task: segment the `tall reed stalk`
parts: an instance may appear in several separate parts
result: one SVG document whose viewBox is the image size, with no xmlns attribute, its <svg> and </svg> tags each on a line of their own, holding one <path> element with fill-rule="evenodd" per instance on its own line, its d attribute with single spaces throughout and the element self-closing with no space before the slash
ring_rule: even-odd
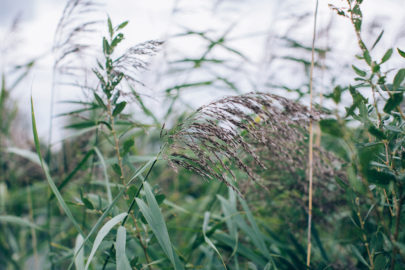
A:
<svg viewBox="0 0 405 270">
<path fill-rule="evenodd" d="M 308 185 L 309 189 L 308 198 L 309 196 L 308 203 L 308 216 L 307 249 L 307 258 L 306 263 L 308 268 L 310 266 L 311 258 L 311 246 L 312 224 L 312 210 L 313 204 L 312 206 L 313 194 L 313 146 L 313 122 L 312 117 L 309 121 L 309 143 L 308 148 L 309 146 L 308 157 L 308 177 L 309 181 Z M 318 0 L 316 0 L 314 15 L 313 35 L 312 44 L 311 56 L 310 79 L 309 83 L 310 99 L 310 113 L 313 109 L 313 75 L 315 59 L 314 58 L 315 50 L 316 32 L 316 28 L 318 8 Z"/>
</svg>

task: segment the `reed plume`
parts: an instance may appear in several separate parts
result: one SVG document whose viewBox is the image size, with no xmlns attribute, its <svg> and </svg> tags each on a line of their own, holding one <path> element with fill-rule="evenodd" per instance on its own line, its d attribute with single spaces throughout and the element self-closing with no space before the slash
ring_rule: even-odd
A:
<svg viewBox="0 0 405 270">
<path fill-rule="evenodd" d="M 306 162 L 305 149 L 305 141 L 308 137 L 306 130 L 310 119 L 318 120 L 321 114 L 315 110 L 312 115 L 307 107 L 298 103 L 276 95 L 264 93 L 249 93 L 244 95 L 227 97 L 214 102 L 200 108 L 183 123 L 179 124 L 167 137 L 170 144 L 168 157 L 172 165 L 182 166 L 195 172 L 206 178 L 220 180 L 228 185 L 233 186 L 228 177 L 236 181 L 234 165 L 249 178 L 255 181 L 263 179 L 263 172 L 267 172 L 269 169 L 293 173 L 299 170 L 305 171 Z M 325 175 L 331 173 L 331 168 L 321 159 L 315 162 L 315 166 L 322 167 L 318 174 Z"/>
</svg>

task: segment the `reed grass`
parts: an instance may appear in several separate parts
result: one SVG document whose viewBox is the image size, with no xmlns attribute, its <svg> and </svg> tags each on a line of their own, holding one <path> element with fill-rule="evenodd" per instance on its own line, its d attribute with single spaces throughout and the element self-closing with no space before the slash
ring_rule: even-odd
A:
<svg viewBox="0 0 405 270">
<path fill-rule="evenodd" d="M 382 34 L 372 41 L 364 39 L 362 1 L 353 0 L 331 8 L 354 26 L 353 36 L 358 40 L 358 54 L 351 64 L 353 79 L 348 85 L 330 85 L 330 89 L 323 89 L 322 104 L 316 104 L 315 93 L 319 68 L 327 74 L 331 70 L 316 59 L 334 52 L 317 48 L 317 0 L 314 16 L 313 38 L 310 46 L 287 36 L 279 38 L 304 55 L 302 59 L 294 56 L 279 56 L 286 61 L 295 61 L 308 70 L 308 84 L 293 90 L 286 85 L 280 87 L 295 94 L 296 100 L 277 95 L 270 90 L 243 92 L 236 80 L 224 71 L 232 70 L 230 61 L 217 58 L 213 51 L 220 48 L 247 65 L 256 64 L 232 46 L 230 35 L 234 25 L 218 36 L 190 29 L 172 38 L 195 37 L 206 44 L 197 57 L 185 57 L 166 64 L 174 74 L 165 73 L 165 79 L 181 72 L 190 75 L 211 72 L 204 80 L 175 81 L 159 90 L 166 99 L 162 105 L 163 116 L 158 116 L 142 91 L 146 89 L 142 76 L 150 58 L 164 50 L 162 41 L 153 40 L 129 46 L 127 50 L 117 50 L 125 41 L 124 35 L 128 20 L 114 25 L 110 17 L 88 21 L 88 15 L 104 9 L 97 1 L 72 0 L 67 3 L 55 35 L 54 93 L 62 78 L 87 93 L 88 100 L 68 101 L 78 107 L 59 116 L 67 119 L 66 129 L 72 131 L 59 150 L 40 139 L 36 128 L 43 123 L 36 118 L 37 97 L 31 97 L 32 140 L 25 145 L 19 142 L 14 125 L 18 122 L 16 109 L 11 104 L 11 91 L 24 80 L 35 63 L 30 61 L 18 68 L 3 69 L 0 98 L 0 257 L 3 269 L 230 269 L 401 269 L 405 267 L 404 252 L 405 240 L 403 206 L 405 198 L 403 187 L 405 164 L 403 101 L 405 74 L 404 68 L 387 65 L 392 57 L 405 58 L 404 48 L 387 48 L 382 57 L 372 49 L 379 46 Z M 225 88 L 229 93 L 197 109 L 187 110 L 181 106 L 185 90 Z M 106 37 L 99 37 L 100 46 L 89 46 L 83 38 L 99 33 L 98 27 L 106 28 Z M 316 124 L 322 132 L 313 132 Z M 307 97 L 310 106 L 302 105 Z M 93 59 L 85 64 L 84 57 Z"/>
</svg>

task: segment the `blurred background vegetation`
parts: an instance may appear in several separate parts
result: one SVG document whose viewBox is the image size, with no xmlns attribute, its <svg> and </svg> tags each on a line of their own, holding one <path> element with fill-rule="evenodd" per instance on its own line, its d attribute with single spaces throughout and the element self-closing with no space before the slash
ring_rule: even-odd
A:
<svg viewBox="0 0 405 270">
<path fill-rule="evenodd" d="M 404 202 L 404 128 L 403 99 L 405 72 L 404 32 L 389 24 L 377 12 L 401 6 L 395 1 L 373 4 L 357 0 L 320 3 L 315 47 L 311 46 L 315 3 L 284 1 L 172 1 L 169 14 L 170 19 L 162 38 L 147 41 L 136 39 L 131 17 L 120 21 L 107 15 L 110 3 L 84 0 L 69 0 L 54 25 L 53 45 L 40 51 L 31 57 L 22 57 L 29 46 L 20 35 L 20 28 L 24 26 L 17 18 L 4 33 L 1 49 L 0 138 L 0 251 L 1 269 L 405 269 Z M 314 182 L 311 261 L 308 266 L 307 251 L 309 122 L 314 122 L 313 167 Z M 313 100 L 309 99 L 311 61 L 314 67 Z M 31 106 L 22 98 L 31 92 Z M 37 87 L 46 87 L 50 94 L 46 96 Z M 272 12 L 271 16 L 263 15 L 263 6 Z M 113 4 L 124 10 L 126 5 Z M 50 71 L 43 75 L 44 66 Z"/>
</svg>

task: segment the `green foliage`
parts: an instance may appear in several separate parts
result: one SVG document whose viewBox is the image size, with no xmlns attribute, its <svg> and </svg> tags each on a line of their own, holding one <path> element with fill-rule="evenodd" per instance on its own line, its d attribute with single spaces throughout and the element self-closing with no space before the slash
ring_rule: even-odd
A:
<svg viewBox="0 0 405 270">
<path fill-rule="evenodd" d="M 361 51 L 349 66 L 354 76 L 352 81 L 328 86 L 330 91 L 323 96 L 330 103 L 316 104 L 318 109 L 310 114 L 297 102 L 275 99 L 283 109 L 272 115 L 273 103 L 264 98 L 258 107 L 259 92 L 249 98 L 220 99 L 223 114 L 203 120 L 198 118 L 203 109 L 187 118 L 175 111 L 184 91 L 220 85 L 232 92 L 241 92 L 235 79 L 215 71 L 196 81 L 175 82 L 161 92 L 166 96 L 164 116 L 159 117 L 138 91 L 132 68 L 144 69 L 145 63 L 137 57 L 152 54 L 161 43 L 154 41 L 143 43 L 123 53 L 119 50 L 125 40 L 123 32 L 129 21 L 114 25 L 109 16 L 106 21 L 107 36 L 102 38 L 99 58 L 92 74 L 97 82 L 89 91 L 90 101 L 73 101 L 77 108 L 63 115 L 68 118 L 67 129 L 74 130 L 73 136 L 65 140 L 61 149 L 52 151 L 44 160 L 44 145 L 38 136 L 33 97 L 31 101 L 31 113 L 33 141 L 30 148 L 23 149 L 13 141 L 12 124 L 15 120 L 16 108 L 9 103 L 11 90 L 25 77 L 34 62 L 24 66 L 18 80 L 8 84 L 8 74 L 3 74 L 0 98 L 0 260 L 4 269 L 23 269 L 33 262 L 40 269 L 264 269 L 405 269 L 404 191 L 405 169 L 405 117 L 403 111 L 405 69 L 389 66 L 393 58 L 405 57 L 404 50 L 387 48 L 377 57 L 373 50 L 383 38 L 383 30 L 370 46 L 362 37 L 364 26 L 360 0 L 348 1 L 346 8 L 331 7 L 340 15 L 351 21 Z M 248 61 L 247 56 L 232 47 L 229 41 L 229 30 L 212 39 L 208 32 L 186 31 L 182 36 L 192 36 L 207 42 L 199 57 L 178 59 L 169 64 L 174 70 L 180 65 L 189 65 L 185 72 L 198 73 L 206 67 L 227 69 L 228 60 L 211 57 L 213 49 L 221 49 L 243 61 Z M 311 265 L 306 267 L 307 194 L 306 181 L 308 132 L 296 122 L 319 118 L 319 130 L 315 135 L 319 142 L 314 149 L 315 175 Z M 174 128 L 167 131 L 160 121 L 165 121 L 170 126 L 189 121 L 195 121 L 179 152 L 166 151 L 175 144 L 173 136 L 185 130 Z M 284 36 L 287 46 L 308 53 L 313 48 Z M 284 56 L 279 58 L 295 62 L 307 68 L 311 63 L 304 57 Z M 194 168 L 194 172 L 181 168 L 174 174 L 169 162 L 180 159 L 185 168 Z M 303 99 L 307 94 L 304 88 L 293 89 L 281 87 Z M 250 174 L 259 176 L 256 183 L 243 180 Z M 219 182 L 221 177 L 232 182 L 232 189 Z M 263 126 L 271 128 L 272 132 L 261 133 L 255 129 Z M 214 179 L 204 182 L 199 175 L 215 175 Z M 330 50 L 317 48 L 316 53 L 325 56 Z M 253 147 L 274 150 L 252 152 Z M 257 160 L 272 161 L 259 166 Z M 269 115 L 284 123 L 272 122 Z M 216 114 L 207 107 L 206 115 Z M 335 108 L 324 108 L 326 104 L 334 104 Z M 289 119 L 285 116 L 293 115 L 300 119 Z M 233 130 L 224 120 L 236 126 Z M 233 148 L 239 142 L 241 149 Z M 215 133 L 221 141 L 213 139 Z M 220 155 L 225 148 L 227 155 Z"/>
</svg>

